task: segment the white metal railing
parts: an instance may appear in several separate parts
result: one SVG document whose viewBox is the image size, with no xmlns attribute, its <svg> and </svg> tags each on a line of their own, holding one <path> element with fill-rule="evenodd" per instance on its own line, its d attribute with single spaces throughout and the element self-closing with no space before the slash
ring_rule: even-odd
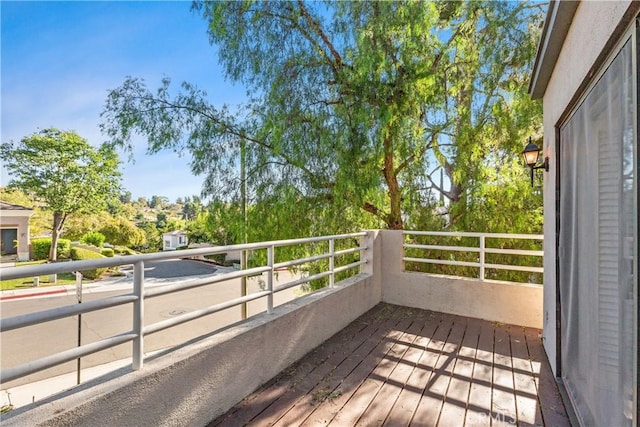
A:
<svg viewBox="0 0 640 427">
<path fill-rule="evenodd" d="M 133 320 L 131 330 L 89 344 L 83 345 L 16 366 L 3 369 L 0 373 L 0 384 L 46 369 L 128 342 L 132 342 L 132 368 L 137 371 L 144 365 L 144 336 L 205 316 L 261 298 L 267 297 L 267 312 L 272 314 L 274 293 L 328 276 L 329 285 L 333 287 L 337 273 L 356 268 L 368 263 L 362 252 L 369 248 L 361 241 L 356 247 L 335 251 L 335 241 L 358 238 L 363 240 L 367 232 L 236 245 L 127 256 L 17 267 L 3 268 L 1 276 L 4 280 L 127 265 L 133 265 L 133 293 L 108 297 L 96 300 L 8 318 L 0 319 L 0 332 L 7 331 L 126 304 L 133 304 Z M 250 251 L 267 250 L 266 265 L 186 282 L 145 289 L 144 282 L 144 262 L 177 259 L 219 254 L 235 251 Z M 184 290 L 263 273 L 267 274 L 266 289 L 148 325 L 144 325 L 144 303 L 146 299 Z M 274 287 L 273 276 L 276 269 L 297 266 L 327 259 L 329 263 L 328 270 Z M 328 242 L 329 252 L 314 256 L 275 263 L 275 248 L 321 242 Z M 335 257 L 359 252 L 358 261 L 336 267 Z"/>
<path fill-rule="evenodd" d="M 544 250 L 519 249 L 510 249 L 491 247 L 487 247 L 486 243 L 487 239 L 532 240 L 543 241 L 544 235 L 523 234 L 453 232 L 408 231 L 404 231 L 405 241 L 403 245 L 403 249 L 413 249 L 434 250 L 440 253 L 449 252 L 477 253 L 476 261 L 462 261 L 454 259 L 411 257 L 403 256 L 403 262 L 408 262 L 469 267 L 473 267 L 479 270 L 478 276 L 479 280 L 486 280 L 486 269 L 506 270 L 534 273 L 543 273 L 543 267 L 527 265 L 499 264 L 486 262 L 486 254 L 493 254 L 544 257 Z M 436 236 L 456 238 L 478 238 L 478 246 L 465 246 L 411 243 L 406 242 L 407 238 L 415 240 L 419 236 Z"/>
</svg>

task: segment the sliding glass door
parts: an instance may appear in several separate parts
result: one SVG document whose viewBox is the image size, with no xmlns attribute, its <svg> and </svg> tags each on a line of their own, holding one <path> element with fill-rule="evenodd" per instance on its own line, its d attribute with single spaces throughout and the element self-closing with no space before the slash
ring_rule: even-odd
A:
<svg viewBox="0 0 640 427">
<path fill-rule="evenodd" d="M 637 176 L 635 119 L 637 112 L 635 95 L 633 41 L 629 39 L 571 116 L 560 129 L 560 185 L 559 282 L 561 309 L 561 336 L 562 378 L 582 425 L 631 425 L 634 418 L 635 317 L 637 310 L 636 291 L 637 279 L 634 275 L 637 217 L 636 184 Z"/>
</svg>

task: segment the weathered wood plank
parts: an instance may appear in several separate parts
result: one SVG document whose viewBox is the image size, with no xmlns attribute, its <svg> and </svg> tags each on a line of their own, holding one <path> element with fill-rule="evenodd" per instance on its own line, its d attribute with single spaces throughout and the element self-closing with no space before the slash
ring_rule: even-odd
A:
<svg viewBox="0 0 640 427">
<path fill-rule="evenodd" d="M 491 412 L 492 424 L 515 424 L 517 415 L 515 403 L 515 398 L 510 339 L 507 328 L 503 325 L 497 324 L 494 331 L 494 358 L 492 388 L 492 410 Z"/>
<path fill-rule="evenodd" d="M 330 424 L 337 426 L 393 426 L 510 425 L 513 421 L 522 426 L 541 425 L 568 426 L 569 422 L 543 349 L 538 330 L 498 324 L 481 320 L 384 304 L 380 304 L 347 327 L 245 399 L 209 425 L 240 426 L 318 426 Z"/>
<path fill-rule="evenodd" d="M 420 347 L 416 347 L 415 343 L 419 338 L 425 323 L 425 312 L 421 310 L 416 316 L 412 325 L 402 337 L 406 348 L 401 358 L 371 403 L 357 423 L 358 426 L 381 426 L 386 420 L 391 409 L 399 396 L 414 368 L 416 363 L 423 351 Z"/>
<path fill-rule="evenodd" d="M 409 425 L 433 370 L 431 368 L 437 357 L 437 353 L 430 349 L 429 345 L 434 335 L 435 331 L 439 328 L 450 328 L 450 324 L 446 322 L 443 323 L 443 317 L 441 313 L 427 312 L 426 324 L 424 325 L 421 336 L 414 342 L 416 351 L 412 353 L 408 361 L 413 363 L 414 357 L 417 357 L 410 376 L 388 415 L 384 425 L 392 427 Z"/>
<path fill-rule="evenodd" d="M 437 358 L 433 365 L 433 371 L 424 389 L 422 397 L 415 412 L 412 422 L 413 425 L 430 426 L 437 425 L 438 420 L 455 361 L 456 354 L 463 336 L 464 326 L 456 322 L 456 317 L 449 315 L 445 315 L 443 321 L 449 323 L 449 328 L 439 328 L 434 335 L 433 339 L 429 347 L 435 351 L 437 350 Z"/>
<path fill-rule="evenodd" d="M 509 326 L 509 332 L 511 343 L 516 407 L 517 411 L 517 422 L 519 426 L 543 425 L 542 415 L 537 397 L 537 391 L 526 341 L 524 334 L 524 328 L 519 326 Z"/>
<path fill-rule="evenodd" d="M 525 337 L 531 358 L 532 366 L 539 368 L 539 375 L 537 385 L 538 399 L 542 414 L 544 425 L 563 427 L 570 425 L 556 382 L 543 349 L 539 330 L 525 328 Z"/>
<path fill-rule="evenodd" d="M 477 320 L 480 329 L 480 333 L 471 382 L 467 409 L 465 421 L 465 425 L 481 426 L 486 425 L 490 425 L 490 418 L 492 406 L 491 402 L 492 398 L 493 363 L 494 339 L 494 329 L 490 322 Z"/>
<path fill-rule="evenodd" d="M 338 426 L 347 425 L 355 425 L 357 421 L 365 411 L 396 365 L 398 360 L 404 353 L 408 347 L 399 343 L 400 339 L 412 322 L 408 318 L 404 327 L 390 332 L 386 338 L 393 344 L 385 354 L 380 353 L 377 357 L 377 360 L 372 360 L 372 368 L 365 375 L 365 379 L 349 398 L 345 405 L 336 415 L 330 424 Z"/>
<path fill-rule="evenodd" d="M 471 319 L 465 318 L 465 327 L 464 336 L 458 352 L 445 400 L 438 423 L 439 425 L 444 426 L 463 425 L 465 419 L 470 387 L 472 378 L 477 346 L 480 333 L 480 328 L 479 324 Z"/>
</svg>

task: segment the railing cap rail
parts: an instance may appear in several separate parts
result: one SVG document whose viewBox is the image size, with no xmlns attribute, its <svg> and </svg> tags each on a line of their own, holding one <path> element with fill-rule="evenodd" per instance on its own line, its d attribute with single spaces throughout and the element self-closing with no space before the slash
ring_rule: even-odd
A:
<svg viewBox="0 0 640 427">
<path fill-rule="evenodd" d="M 514 239 L 525 239 L 544 240 L 544 234 L 522 234 L 500 233 L 465 232 L 454 232 L 432 231 L 421 231 L 403 230 L 403 235 L 418 235 L 439 236 L 462 237 L 476 237 Z"/>
<path fill-rule="evenodd" d="M 325 236 L 251 243 L 182 250 L 123 256 L 117 256 L 101 259 L 97 259 L 22 266 L 2 268 L 0 274 L 0 279 L 5 280 L 68 272 L 112 267 L 120 265 L 130 265 L 138 262 L 166 260 L 224 253 L 241 250 L 251 250 L 264 249 L 271 246 L 277 247 L 308 243 L 327 241 L 334 239 L 343 239 L 355 237 L 362 237 L 367 235 L 366 231 L 359 232 Z"/>
</svg>

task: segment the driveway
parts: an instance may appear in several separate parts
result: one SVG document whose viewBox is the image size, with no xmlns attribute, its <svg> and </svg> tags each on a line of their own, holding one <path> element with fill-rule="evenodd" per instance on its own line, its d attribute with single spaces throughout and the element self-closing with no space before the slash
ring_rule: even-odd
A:
<svg viewBox="0 0 640 427">
<path fill-rule="evenodd" d="M 185 260 L 163 260 L 161 261 L 149 261 L 145 262 L 145 278 L 155 278 L 159 279 L 194 276 L 206 275 L 214 273 L 218 268 L 213 264 L 201 261 Z M 126 273 L 133 273 L 133 266 L 124 266 L 120 269 Z"/>
</svg>

